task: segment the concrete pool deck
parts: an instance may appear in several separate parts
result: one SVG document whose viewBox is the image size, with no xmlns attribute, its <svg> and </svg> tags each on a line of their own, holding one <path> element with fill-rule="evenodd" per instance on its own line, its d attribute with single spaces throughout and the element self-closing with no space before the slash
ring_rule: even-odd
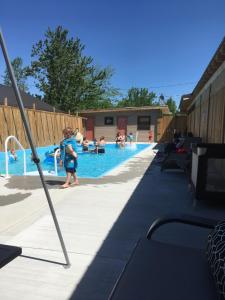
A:
<svg viewBox="0 0 225 300">
<path fill-rule="evenodd" d="M 96 300 L 107 299 L 118 277 L 125 265 L 135 246 L 138 239 L 146 235 L 147 230 L 155 218 L 170 213 L 189 213 L 221 219 L 225 212 L 224 208 L 207 206 L 203 203 L 196 203 L 188 189 L 187 181 L 183 172 L 166 172 L 160 173 L 160 168 L 152 162 L 154 155 L 152 150 L 146 149 L 132 158 L 103 178 L 97 179 L 80 179 L 80 186 L 73 187 L 63 190 L 58 189 L 64 178 L 50 177 L 46 179 L 72 266 L 68 269 L 64 268 L 64 258 L 40 181 L 38 177 L 13 177 L 8 180 L 0 178 L 1 195 L 0 200 L 0 242 L 22 247 L 23 254 L 0 270 L 0 287 L 1 299 L 7 300 L 22 299 L 55 299 Z M 177 241 L 180 237 L 183 243 L 188 243 L 179 230 L 174 231 L 171 224 L 170 231 L 162 229 L 160 238 Z M 204 236 L 199 229 L 192 237 L 192 242 L 197 246 L 204 244 Z M 186 237 L 190 234 L 190 229 L 185 227 Z"/>
</svg>

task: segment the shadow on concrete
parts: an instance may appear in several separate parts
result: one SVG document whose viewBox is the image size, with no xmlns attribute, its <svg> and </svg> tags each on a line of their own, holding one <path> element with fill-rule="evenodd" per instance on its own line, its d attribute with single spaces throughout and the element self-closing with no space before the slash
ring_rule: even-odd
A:
<svg viewBox="0 0 225 300">
<path fill-rule="evenodd" d="M 63 184 L 64 184 L 65 181 L 62 180 L 64 179 L 60 180 L 61 179 L 57 180 L 59 179 L 55 180 L 49 180 L 51 179 L 45 181 L 48 186 L 59 186 Z"/>
<path fill-rule="evenodd" d="M 126 182 L 135 178 L 138 176 L 142 176 L 143 172 L 143 167 L 146 163 L 146 159 L 141 158 L 137 157 L 130 161 L 127 169 L 119 173 L 117 176 L 111 175 L 107 175 L 101 178 L 79 178 L 79 183 L 83 186 L 91 184 L 97 186 L 101 186 L 104 184 L 120 184 Z M 42 185 L 39 176 L 12 176 L 5 185 L 8 189 L 15 189 L 15 188 L 23 190 L 33 190 L 42 188 Z M 58 189 L 65 181 L 65 177 L 59 177 L 45 176 L 45 181 L 47 184 L 49 189 Z M 130 169 L 133 172 L 129 172 Z"/>
<path fill-rule="evenodd" d="M 36 257 L 24 255 L 22 253 L 20 256 L 24 258 L 30 259 L 34 260 L 41 261 L 54 264 L 60 265 L 66 268 L 68 268 L 68 265 L 67 264 L 56 261 L 44 259 Z"/>
<path fill-rule="evenodd" d="M 0 206 L 6 206 L 14 204 L 22 201 L 31 195 L 31 193 L 24 193 L 26 194 L 19 193 L 15 193 L 17 194 L 12 194 L 4 196 L 0 196 Z"/>
<path fill-rule="evenodd" d="M 168 214 L 185 214 L 189 214 L 221 220 L 224 216 L 225 208 L 224 204 L 216 205 L 210 205 L 204 201 L 193 203 L 193 196 L 190 192 L 188 186 L 188 182 L 183 172 L 178 171 L 164 172 L 160 173 L 160 167 L 153 163 L 145 173 L 142 179 L 130 198 L 127 204 L 114 224 L 80 282 L 77 286 L 69 300 L 104 300 L 108 298 L 112 289 L 139 239 L 145 237 L 151 223 L 158 217 Z M 180 244 L 191 247 L 205 247 L 208 230 L 199 228 L 193 230 L 193 227 L 184 225 L 179 226 L 171 224 L 161 229 L 155 238 L 170 243 Z"/>
</svg>

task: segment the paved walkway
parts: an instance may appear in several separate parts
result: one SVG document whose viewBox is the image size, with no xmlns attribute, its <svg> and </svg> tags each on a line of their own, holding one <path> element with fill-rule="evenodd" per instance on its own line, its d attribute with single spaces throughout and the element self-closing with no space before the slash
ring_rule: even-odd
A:
<svg viewBox="0 0 225 300">
<path fill-rule="evenodd" d="M 167 213 L 182 212 L 210 216 L 220 219 L 224 214 L 224 209 L 207 206 L 201 203 L 195 203 L 189 190 L 184 174 L 180 172 L 168 172 L 160 173 L 159 167 L 151 163 L 154 156 L 152 150 L 148 149 L 140 153 L 105 177 L 101 179 L 80 179 L 80 186 L 62 190 L 58 189 L 62 179 L 46 178 L 49 187 L 72 266 L 68 269 L 63 266 L 65 262 L 51 216 L 49 212 L 39 179 L 35 177 L 13 177 L 7 182 L 2 178 L 0 182 L 1 189 L 0 204 L 0 242 L 23 247 L 23 255 L 10 263 L 0 271 L 0 283 L 1 299 L 6 300 L 22 299 L 83 300 L 100 300 L 107 299 L 111 290 L 136 244 L 137 240 L 145 235 L 150 224 L 157 217 Z M 190 228 L 185 228 L 185 235 L 171 225 L 168 229 L 161 232 L 160 238 L 188 243 L 184 236 L 187 237 L 190 232 Z M 204 244 L 204 235 L 198 231 L 192 237 L 192 243 Z"/>
</svg>

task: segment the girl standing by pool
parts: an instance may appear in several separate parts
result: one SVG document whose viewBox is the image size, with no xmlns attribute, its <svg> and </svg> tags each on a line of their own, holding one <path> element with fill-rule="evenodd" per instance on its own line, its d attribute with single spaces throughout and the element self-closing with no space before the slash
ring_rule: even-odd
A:
<svg viewBox="0 0 225 300">
<path fill-rule="evenodd" d="M 60 151 L 61 155 L 60 166 L 64 165 L 64 167 L 66 171 L 66 181 L 62 186 L 62 188 L 68 188 L 70 184 L 71 177 L 73 177 L 74 181 L 71 185 L 78 185 L 78 178 L 76 174 L 77 164 L 77 150 L 76 141 L 74 137 L 73 136 L 73 132 L 72 128 L 68 127 L 66 127 L 63 131 L 64 139 L 60 144 Z"/>
</svg>

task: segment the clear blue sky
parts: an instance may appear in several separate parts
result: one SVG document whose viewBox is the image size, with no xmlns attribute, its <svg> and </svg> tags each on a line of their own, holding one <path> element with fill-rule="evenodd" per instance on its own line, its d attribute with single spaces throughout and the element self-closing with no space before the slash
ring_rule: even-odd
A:
<svg viewBox="0 0 225 300">
<path fill-rule="evenodd" d="M 1 0 L 0 23 L 11 59 L 19 56 L 23 58 L 25 64 L 29 64 L 32 45 L 42 38 L 48 27 L 54 28 L 59 25 L 68 29 L 71 35 L 79 37 L 82 43 L 86 45 L 85 54 L 91 55 L 94 59 L 95 63 L 102 66 L 112 66 L 115 72 L 111 82 L 124 93 L 131 87 L 146 87 L 158 94 L 162 93 L 167 97 L 172 96 L 179 103 L 180 95 L 191 92 L 205 69 L 225 34 L 225 0 L 219 0 L 134 0 L 66 0 L 62 1 L 44 0 L 33 1 L 29 0 L 11 1 Z M 5 67 L 3 62 L 0 66 L 0 75 L 2 75 Z M 29 82 L 31 92 L 36 92 L 31 82 Z M 0 57 L 2 63 L 2 55 Z"/>
</svg>

